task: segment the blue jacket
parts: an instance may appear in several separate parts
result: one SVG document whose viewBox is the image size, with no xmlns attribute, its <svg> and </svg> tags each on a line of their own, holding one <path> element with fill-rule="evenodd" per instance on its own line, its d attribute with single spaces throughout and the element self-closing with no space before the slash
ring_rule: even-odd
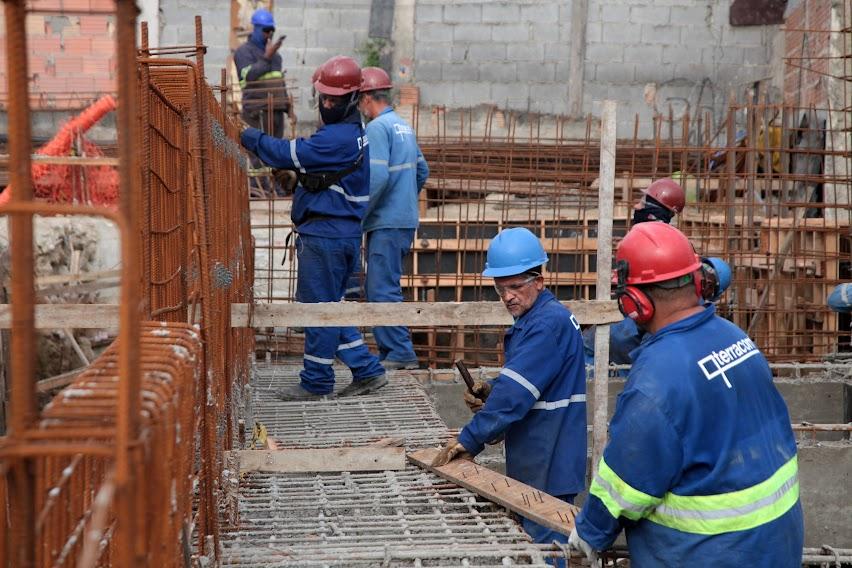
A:
<svg viewBox="0 0 852 568">
<path fill-rule="evenodd" d="M 418 225 L 418 195 L 429 175 L 428 166 L 417 144 L 415 134 L 409 124 L 388 107 L 367 125 L 366 131 L 370 144 L 370 200 L 363 222 L 364 232 L 385 228 L 408 229 L 416 229 Z"/>
<path fill-rule="evenodd" d="M 625 527 L 631 554 L 631 564 L 639 568 L 650 566 L 737 566 L 800 567 L 803 542 L 803 521 L 799 495 L 796 445 L 786 405 L 775 387 L 768 364 L 756 345 L 737 326 L 715 315 L 715 307 L 711 306 L 649 335 L 632 355 L 634 363 L 610 425 L 610 439 L 591 486 L 589 498 L 577 520 L 578 534 L 598 550 L 608 548 Z"/>
<path fill-rule="evenodd" d="M 298 185 L 294 198 L 291 217 L 299 233 L 309 235 L 336 238 L 357 238 L 361 236 L 361 221 L 369 201 L 369 148 L 358 114 L 346 121 L 321 127 L 310 138 L 280 139 L 264 134 L 259 129 L 249 128 L 244 131 L 241 138 L 243 146 L 255 154 L 265 163 L 275 168 L 296 170 L 302 172 L 341 171 L 355 163 L 360 152 L 364 152 L 363 161 L 358 169 L 327 189 L 311 193 Z"/>
<path fill-rule="evenodd" d="M 245 109 L 266 108 L 268 95 L 272 94 L 273 108 L 286 111 L 289 107 L 289 99 L 285 86 L 284 76 L 282 70 L 282 55 L 276 52 L 270 59 L 265 59 L 265 50 L 248 40 L 234 51 L 234 63 L 239 77 L 242 94 L 243 105 Z"/>
<path fill-rule="evenodd" d="M 587 455 L 587 433 L 584 359 L 580 328 L 571 312 L 558 302 L 551 292 L 543 290 L 529 311 L 522 315 L 507 332 L 504 339 L 505 365 L 500 374 L 492 383 L 492 390 L 484 406 L 460 432 L 458 440 L 472 455 L 481 452 L 485 444 L 505 433 L 506 469 L 508 476 L 555 496 L 579 493 L 583 490 Z"/>
<path fill-rule="evenodd" d="M 632 319 L 626 317 L 620 321 L 610 326 L 610 350 L 609 355 L 610 363 L 620 365 L 631 364 L 630 353 L 639 346 L 645 334 Z M 594 357 L 595 335 L 596 326 L 591 326 L 583 332 L 584 350 L 588 361 L 593 361 Z"/>
</svg>

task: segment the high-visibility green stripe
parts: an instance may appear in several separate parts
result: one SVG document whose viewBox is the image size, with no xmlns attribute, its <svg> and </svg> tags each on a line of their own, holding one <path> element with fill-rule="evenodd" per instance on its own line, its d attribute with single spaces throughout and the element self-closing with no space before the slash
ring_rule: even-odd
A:
<svg viewBox="0 0 852 568">
<path fill-rule="evenodd" d="M 260 76 L 257 80 L 259 81 L 276 79 L 283 78 L 283 73 L 280 71 L 270 71 Z"/>
<path fill-rule="evenodd" d="M 683 496 L 667 493 L 664 497 L 663 504 L 669 508 L 681 510 L 710 511 L 728 509 L 746 506 L 757 502 L 775 493 L 792 477 L 797 474 L 797 456 L 793 456 L 770 477 L 763 482 L 741 490 L 720 494 L 704 496 Z"/>
<path fill-rule="evenodd" d="M 239 82 L 241 89 L 245 89 L 247 82 L 247 78 L 246 80 L 247 75 L 251 68 L 251 65 L 243 67 L 240 71 L 240 80 Z"/>
<path fill-rule="evenodd" d="M 661 500 L 632 487 L 620 478 L 602 459 L 590 489 L 591 494 L 599 498 L 613 517 L 622 516 L 632 520 L 638 520 L 644 517 L 655 523 L 689 533 L 709 535 L 749 529 L 771 522 L 789 511 L 799 499 L 799 489 L 797 459 L 795 455 L 765 481 L 745 489 L 722 494 L 701 496 L 684 496 L 667 493 Z"/>
<path fill-rule="evenodd" d="M 600 499 L 614 518 L 622 516 L 633 520 L 637 520 L 647 515 L 648 511 L 661 502 L 661 499 L 637 490 L 624 481 L 606 464 L 605 460 L 601 458 L 597 472 L 590 488 L 591 493 Z"/>
<path fill-rule="evenodd" d="M 798 501 L 799 491 L 797 457 L 794 456 L 765 481 L 745 489 L 722 494 L 703 496 L 683 496 L 667 493 L 662 502 L 648 517 L 649 520 L 668 527 L 691 533 L 709 535 L 748 529 L 770 522 L 783 515 Z"/>
<path fill-rule="evenodd" d="M 708 518 L 706 513 L 699 512 L 695 518 L 689 518 L 664 514 L 657 510 L 648 516 L 648 520 L 664 526 L 695 534 L 712 535 L 751 529 L 773 521 L 788 512 L 797 502 L 799 498 L 799 484 L 797 479 L 776 499 L 765 506 L 744 514 L 718 518 Z"/>
</svg>

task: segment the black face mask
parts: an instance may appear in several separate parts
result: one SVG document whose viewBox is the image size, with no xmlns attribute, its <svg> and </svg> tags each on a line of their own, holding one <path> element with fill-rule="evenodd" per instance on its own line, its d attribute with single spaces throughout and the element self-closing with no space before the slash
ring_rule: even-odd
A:
<svg viewBox="0 0 852 568">
<path fill-rule="evenodd" d="M 357 107 L 358 93 L 356 92 L 351 94 L 349 101 L 338 104 L 330 108 L 326 108 L 323 102 L 323 95 L 319 95 L 319 108 L 320 116 L 324 124 L 328 125 L 337 123 L 343 121 L 357 111 Z"/>
<path fill-rule="evenodd" d="M 669 224 L 674 215 L 674 213 L 652 198 L 646 196 L 645 201 L 645 206 L 639 210 L 634 210 L 632 221 L 633 225 L 640 223 L 652 221 L 661 221 Z"/>
</svg>

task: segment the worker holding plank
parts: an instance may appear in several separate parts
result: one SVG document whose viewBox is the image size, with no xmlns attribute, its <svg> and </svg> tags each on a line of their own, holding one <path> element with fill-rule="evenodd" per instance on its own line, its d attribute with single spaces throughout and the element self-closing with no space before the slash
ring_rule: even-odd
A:
<svg viewBox="0 0 852 568">
<path fill-rule="evenodd" d="M 786 405 L 774 385 L 768 363 L 752 340 L 737 326 L 715 315 L 715 306 L 703 304 L 701 263 L 686 236 L 666 223 L 644 223 L 633 227 L 617 248 L 614 276 L 617 283 L 615 292 L 621 311 L 648 333 L 633 355 L 633 365 L 610 424 L 610 438 L 590 488 L 590 493 L 568 542 L 591 558 L 611 546 L 623 527 L 626 531 L 632 566 L 752 566 L 797 567 L 802 564 L 803 520 L 799 492 L 796 444 Z"/>
<path fill-rule="evenodd" d="M 506 470 L 508 476 L 570 503 L 584 488 L 587 446 L 585 377 L 582 339 L 579 325 L 573 315 L 544 286 L 542 271 L 548 259 L 538 238 L 526 228 L 510 228 L 500 232 L 489 245 L 484 276 L 494 278 L 495 289 L 515 321 L 504 337 L 505 365 L 496 379 L 488 382 L 477 381 L 472 389 L 477 398 L 485 402 L 481 406 L 468 394 L 468 404 L 476 413 L 470 422 L 436 456 L 432 466 L 444 465 L 455 458 L 479 454 L 486 444 L 505 436 Z M 523 518 L 523 527 L 538 543 L 565 542 L 567 537 Z"/>
</svg>

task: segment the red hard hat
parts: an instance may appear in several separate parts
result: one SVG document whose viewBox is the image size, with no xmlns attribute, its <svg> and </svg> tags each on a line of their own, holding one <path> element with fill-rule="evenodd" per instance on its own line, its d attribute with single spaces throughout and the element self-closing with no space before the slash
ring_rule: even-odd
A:
<svg viewBox="0 0 852 568">
<path fill-rule="evenodd" d="M 680 213 L 683 209 L 685 205 L 685 194 L 684 190 L 680 185 L 670 178 L 664 178 L 655 181 L 648 186 L 644 193 L 652 198 L 674 213 Z"/>
<path fill-rule="evenodd" d="M 701 262 L 686 236 L 677 229 L 666 223 L 658 222 L 635 224 L 622 240 L 616 251 L 616 262 L 624 260 L 628 263 L 627 285 L 641 285 L 668 281 L 695 272 L 701 267 Z"/>
<path fill-rule="evenodd" d="M 362 70 L 362 80 L 360 90 L 362 92 L 367 92 L 391 89 L 392 85 L 389 75 L 383 69 L 376 67 L 367 67 Z"/>
<path fill-rule="evenodd" d="M 311 81 L 311 85 L 314 85 L 317 81 L 318 80 L 324 64 L 322 64 L 316 68 L 312 76 Z"/>
<path fill-rule="evenodd" d="M 349 56 L 335 56 L 328 60 L 319 67 L 319 74 L 315 86 L 317 91 L 322 94 L 336 96 L 345 95 L 359 90 L 361 82 L 361 70 L 357 62 Z"/>
</svg>

